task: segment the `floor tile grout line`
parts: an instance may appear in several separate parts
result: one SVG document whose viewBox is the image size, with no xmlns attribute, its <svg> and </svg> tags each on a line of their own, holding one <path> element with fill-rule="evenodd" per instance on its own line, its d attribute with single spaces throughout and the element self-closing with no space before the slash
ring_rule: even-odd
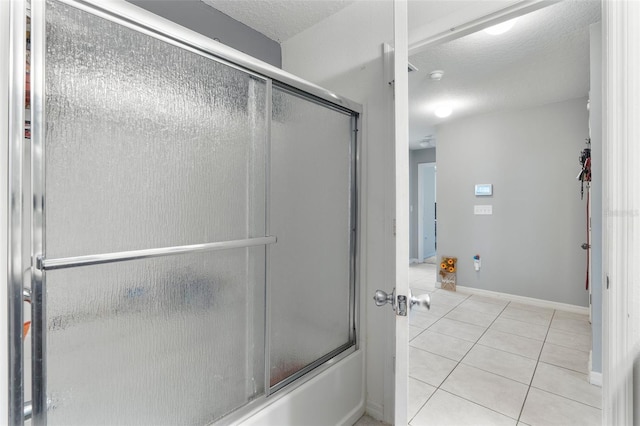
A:
<svg viewBox="0 0 640 426">
<path fill-rule="evenodd" d="M 429 326 L 426 330 L 430 329 L 432 327 L 442 320 L 445 319 L 445 320 L 457 322 L 468 326 L 468 325 L 477 327 L 481 328 L 485 328 L 487 327 L 480 326 L 462 321 L 460 321 L 450 318 L 445 317 L 447 316 L 443 316 Z M 435 331 L 431 331 L 436 333 L 443 334 L 449 336 L 458 338 L 459 339 L 471 342 L 471 341 L 447 334 Z M 476 343 L 477 339 L 473 342 Z"/>
<path fill-rule="evenodd" d="M 428 332 L 433 333 L 452 338 L 460 340 L 464 342 L 471 343 L 472 343 L 474 346 L 477 341 L 473 341 L 465 339 L 455 336 L 437 331 L 432 330 L 428 329 L 423 330 L 426 331 L 430 331 Z"/>
<path fill-rule="evenodd" d="M 548 343 L 549 345 L 561 347 L 567 349 L 573 350 L 578 352 L 587 353 L 588 355 L 589 351 L 586 351 L 574 348 L 575 347 L 569 347 L 557 344 L 558 343 L 548 342 L 545 339 L 545 343 Z"/>
<path fill-rule="evenodd" d="M 444 314 L 442 315 L 435 321 L 425 328 L 419 333 L 411 339 L 410 338 L 409 343 L 415 339 L 431 327 L 442 319 L 447 315 L 458 307 L 460 303 L 461 303 L 465 300 L 467 300 L 469 296 L 464 299 L 458 304 L 454 306 L 448 311 Z M 409 325 L 411 325 L 411 320 L 409 317 Z M 438 314 L 434 314 L 432 315 L 436 315 Z"/>
<path fill-rule="evenodd" d="M 541 326 L 543 327 L 547 327 L 550 325 L 550 321 L 546 324 L 537 323 L 535 322 L 522 320 L 522 319 L 505 316 L 504 316 L 501 318 L 510 320 L 528 324 Z"/>
<path fill-rule="evenodd" d="M 459 363 L 461 361 L 454 359 L 453 359 L 443 355 L 429 351 L 430 350 L 420 348 L 420 347 L 409 345 L 411 347 L 415 349 L 417 349 L 427 353 L 441 357 L 453 362 Z M 465 357 L 468 352 L 468 351 L 463 355 L 463 359 Z M 474 346 L 473 344 L 472 346 L 469 350 Z M 449 336 L 445 335 L 445 336 L 450 337 L 452 336 Z M 467 342 L 470 343 L 472 342 Z"/>
<path fill-rule="evenodd" d="M 436 393 L 437 389 L 437 387 L 429 396 L 424 402 L 418 409 L 413 416 L 409 419 L 408 423 L 411 423 L 419 413 L 425 406 L 427 403 L 433 396 Z"/>
<path fill-rule="evenodd" d="M 414 415 L 409 419 L 409 423 L 413 420 L 435 393 L 439 387 L 436 387 L 424 381 L 412 376 L 408 374 L 408 378 L 411 378 L 427 385 L 436 388 L 418 409 Z M 441 316 L 435 322 L 424 328 L 422 330 L 418 335 L 414 336 L 414 338 L 409 340 L 409 346 L 428 353 L 432 353 L 410 345 L 411 341 L 415 339 L 423 333 L 430 327 L 450 312 L 450 311 L 445 314 Z M 430 294 L 436 293 L 439 289 L 434 287 L 434 292 L 427 292 Z M 421 289 L 417 287 L 413 286 L 414 289 L 425 290 L 427 289 Z M 410 281 L 409 285 L 410 289 L 412 287 L 412 283 Z M 411 321 L 409 317 L 409 324 L 411 324 Z M 457 305 L 452 308 L 454 310 Z M 417 279 L 414 283 L 418 281 Z M 430 277 L 426 277 L 426 279 Z"/>
<path fill-rule="evenodd" d="M 519 381 L 507 376 L 491 371 L 485 369 L 474 365 L 463 363 L 462 361 L 460 362 L 466 366 L 474 368 L 503 378 L 523 385 L 528 386 L 526 382 Z M 533 360 L 529 358 L 523 357 L 524 358 L 531 360 Z"/>
<path fill-rule="evenodd" d="M 506 417 L 510 419 L 518 421 L 515 418 L 503 413 L 491 408 L 478 403 L 449 391 L 442 389 L 442 392 L 444 392 L 464 400 L 478 406 L 488 410 Z"/>
<path fill-rule="evenodd" d="M 577 373 L 584 375 L 589 376 L 589 374 L 584 372 L 585 371 L 575 370 L 575 369 L 560 365 L 547 361 L 538 361 L 545 364 L 556 367 L 561 368 Z"/>
<path fill-rule="evenodd" d="M 516 355 L 530 360 L 536 361 L 536 358 L 531 358 L 527 356 L 521 355 L 523 354 L 513 352 L 498 348 L 493 347 L 483 343 L 478 342 L 477 344 L 486 348 L 492 349 L 507 353 L 512 355 Z M 518 336 L 516 337 L 520 337 L 522 336 Z"/>
<path fill-rule="evenodd" d="M 477 343 L 476 341 L 469 349 L 461 358 L 442 381 L 440 383 L 436 388 L 432 395 L 425 401 L 425 405 L 431 398 L 441 387 L 458 367 L 462 361 L 475 346 Z M 495 411 L 490 408 L 474 402 L 470 401 L 477 405 L 490 410 Z M 448 392 L 444 389 L 441 390 L 444 392 L 446 392 L 466 400 L 466 399 L 461 396 Z M 484 333 L 477 339 L 479 340 L 484 335 L 489 328 L 493 322 L 486 329 Z M 421 408 L 424 407 L 424 403 Z M 505 306 L 503 310 L 507 307 Z M 510 418 L 512 417 L 506 416 Z"/>
<path fill-rule="evenodd" d="M 426 382 L 423 380 L 419 378 L 412 376 L 410 374 L 407 376 L 422 383 L 428 385 L 432 387 L 437 388 L 436 386 L 435 386 L 430 383 Z"/>
<path fill-rule="evenodd" d="M 442 380 L 438 386 L 436 386 L 434 391 L 421 406 L 416 413 L 410 420 L 411 422 L 420 411 L 440 388 L 442 384 L 446 381 L 453 371 L 460 365 L 461 361 L 469 352 L 474 347 L 476 343 L 474 343 L 464 355 L 463 355 L 459 361 L 451 360 L 451 359 L 438 354 L 433 354 L 432 352 L 424 350 L 420 348 L 413 346 L 416 349 L 435 355 L 440 356 L 446 359 L 456 362 L 456 364 L 443 380 Z M 443 315 L 436 321 L 428 327 L 423 332 L 439 321 L 458 306 L 459 304 Z M 471 296 L 467 296 L 463 301 L 468 299 Z M 422 382 L 433 386 L 428 383 L 421 381 Z M 443 392 L 446 392 L 443 388 Z"/>
<path fill-rule="evenodd" d="M 569 334 L 578 334 L 582 336 L 590 336 L 590 333 L 585 333 L 573 330 L 559 329 L 561 328 L 553 327 L 549 327 L 554 330 L 563 332 Z"/>
<path fill-rule="evenodd" d="M 544 349 L 544 345 L 547 337 L 551 328 L 551 322 L 553 322 L 553 318 L 555 317 L 555 311 L 554 309 L 552 316 L 550 324 L 549 324 L 545 338 L 539 352 L 531 379 L 521 407 L 517 422 L 520 422 L 524 408 L 526 404 L 529 393 L 531 389 L 532 385 L 538 366 L 540 362 L 541 355 Z"/>
<path fill-rule="evenodd" d="M 522 422 L 521 418 L 527 401 L 530 390 L 533 388 L 547 393 L 597 410 L 602 410 L 593 405 L 553 392 L 537 387 L 532 384 L 539 366 L 541 362 L 562 369 L 584 375 L 584 372 L 563 366 L 541 361 L 541 356 L 546 345 L 555 345 L 563 348 L 580 352 L 587 352 L 573 346 L 558 345 L 548 341 L 551 331 L 557 331 L 563 333 L 572 333 L 588 335 L 587 333 L 581 333 L 574 330 L 567 330 L 552 326 L 554 318 L 561 318 L 557 309 L 552 309 L 552 314 L 551 319 L 546 325 L 539 322 L 525 321 L 518 318 L 512 318 L 503 314 L 508 307 L 518 308 L 510 305 L 519 302 L 507 301 L 507 303 L 497 315 L 485 329 L 478 339 L 474 342 L 455 336 L 430 329 L 431 332 L 459 339 L 467 342 L 472 343 L 471 347 L 462 357 L 459 361 L 453 360 L 456 364 L 453 368 L 429 396 L 420 406 L 416 411 L 416 414 L 411 417 L 412 422 L 418 414 L 438 390 L 442 391 L 460 398 L 473 404 L 484 408 L 509 418 L 513 418 L 483 405 L 448 391 L 442 388 L 444 384 L 455 370 L 462 364 L 524 385 L 527 386 L 527 391 L 524 399 L 516 422 Z M 507 351 L 482 344 L 480 341 L 499 318 L 503 318 L 534 325 L 542 326 L 546 326 L 546 331 L 544 339 L 540 340 L 506 331 L 498 330 L 506 334 L 512 335 L 540 342 L 542 342 L 538 355 L 536 359 L 525 357 L 520 354 Z M 528 385 L 527 384 L 510 378 L 469 364 L 465 364 L 463 361 L 469 353 L 477 344 L 487 348 L 518 356 L 535 361 L 535 366 Z M 477 325 L 476 323 L 461 321 L 458 319 L 447 317 L 451 312 L 460 307 L 469 308 L 469 306 L 462 306 L 465 301 L 473 300 L 471 293 L 450 309 L 443 314 L 435 321 L 427 327 L 421 330 L 414 338 L 414 339 L 428 330 L 444 318 L 466 324 Z M 494 315 L 482 311 L 470 308 L 478 314 L 489 315 Z M 443 356 L 420 348 L 414 347 L 425 352 L 439 356 Z M 414 377 L 411 378 L 432 387 L 432 385 Z M 535 313 L 541 311 L 522 309 L 524 311 Z M 437 287 L 433 293 L 440 292 L 444 292 Z M 452 358 L 442 357 L 450 360 Z"/>
<path fill-rule="evenodd" d="M 544 342 L 544 340 L 538 339 L 533 338 L 525 336 L 511 332 L 497 329 L 493 329 L 493 331 L 496 331 L 511 335 L 528 339 L 533 340 L 540 342 Z M 546 339 L 546 336 L 545 337 Z"/>
<path fill-rule="evenodd" d="M 596 409 L 600 410 L 603 408 L 597 407 L 592 405 L 561 394 L 545 389 L 535 386 L 531 385 L 530 387 L 559 397 L 578 403 L 582 405 Z"/>
</svg>

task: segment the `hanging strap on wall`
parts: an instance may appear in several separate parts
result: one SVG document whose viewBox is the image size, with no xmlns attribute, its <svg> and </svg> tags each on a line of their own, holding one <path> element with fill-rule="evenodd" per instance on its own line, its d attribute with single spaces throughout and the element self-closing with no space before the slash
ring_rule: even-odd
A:
<svg viewBox="0 0 640 426">
<path fill-rule="evenodd" d="M 585 283 L 586 290 L 589 290 L 589 282 L 590 260 L 590 247 L 591 245 L 590 236 L 590 190 L 588 187 L 587 192 L 586 214 L 587 234 L 586 242 L 587 246 L 586 254 L 587 252 L 586 273 L 586 285 Z"/>
</svg>

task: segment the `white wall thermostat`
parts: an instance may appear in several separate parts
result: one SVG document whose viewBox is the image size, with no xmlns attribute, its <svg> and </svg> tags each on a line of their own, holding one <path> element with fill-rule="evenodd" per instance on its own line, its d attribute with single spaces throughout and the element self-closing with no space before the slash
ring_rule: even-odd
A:
<svg viewBox="0 0 640 426">
<path fill-rule="evenodd" d="M 475 187 L 475 195 L 478 196 L 491 196 L 492 194 L 492 184 L 476 184 Z"/>
</svg>

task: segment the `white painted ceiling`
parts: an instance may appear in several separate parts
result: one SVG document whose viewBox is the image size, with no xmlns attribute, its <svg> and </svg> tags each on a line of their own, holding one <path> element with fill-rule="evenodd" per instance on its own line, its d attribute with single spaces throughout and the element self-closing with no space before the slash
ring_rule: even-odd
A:
<svg viewBox="0 0 640 426">
<path fill-rule="evenodd" d="M 577 98 L 589 94 L 589 25 L 600 20 L 600 0 L 565 0 L 518 18 L 513 28 L 505 34 L 493 36 L 481 31 L 447 43 L 435 46 L 408 59 L 420 70 L 409 74 L 410 106 L 410 149 L 421 149 L 420 142 L 433 134 L 432 147 L 437 139 L 437 125 L 463 117 L 501 110 L 523 108 Z M 433 113 L 435 105 L 449 101 L 455 110 L 449 118 L 437 118 Z M 441 81 L 429 80 L 429 73 L 434 70 L 444 70 L 445 74 Z"/>
<path fill-rule="evenodd" d="M 280 43 L 334 14 L 351 4 L 355 0 L 202 0 L 203 2 L 254 29 L 271 39 Z"/>
<path fill-rule="evenodd" d="M 589 25 L 600 20 L 600 0 L 565 0 L 518 18 L 514 27 L 505 34 L 493 36 L 481 31 L 447 43 L 435 46 L 411 57 L 410 62 L 420 70 L 409 74 L 410 106 L 410 149 L 425 148 L 419 144 L 432 135 L 430 146 L 435 146 L 437 138 L 437 125 L 460 118 L 499 110 L 523 108 L 587 96 L 589 84 Z M 200 0 L 278 42 L 283 42 L 352 4 L 355 0 Z M 409 27 L 414 28 L 421 26 L 420 17 L 424 16 L 435 19 L 434 13 L 447 14 L 468 3 L 464 1 L 409 0 Z M 445 119 L 435 117 L 433 110 L 436 104 L 446 102 L 453 104 L 454 113 Z M 430 72 L 437 69 L 445 70 L 442 81 L 431 81 L 428 76 Z"/>
</svg>

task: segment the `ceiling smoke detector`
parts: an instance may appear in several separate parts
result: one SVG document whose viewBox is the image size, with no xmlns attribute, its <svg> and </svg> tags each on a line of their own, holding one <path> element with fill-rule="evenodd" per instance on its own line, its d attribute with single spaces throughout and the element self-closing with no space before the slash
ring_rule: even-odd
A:
<svg viewBox="0 0 640 426">
<path fill-rule="evenodd" d="M 440 81 L 442 78 L 444 74 L 444 71 L 442 70 L 433 70 L 429 75 L 430 79 L 436 81 Z"/>
<path fill-rule="evenodd" d="M 434 139 L 433 135 L 427 135 L 419 142 L 419 146 L 422 148 L 426 148 L 431 147 L 435 144 L 433 144 L 433 139 Z"/>
</svg>

